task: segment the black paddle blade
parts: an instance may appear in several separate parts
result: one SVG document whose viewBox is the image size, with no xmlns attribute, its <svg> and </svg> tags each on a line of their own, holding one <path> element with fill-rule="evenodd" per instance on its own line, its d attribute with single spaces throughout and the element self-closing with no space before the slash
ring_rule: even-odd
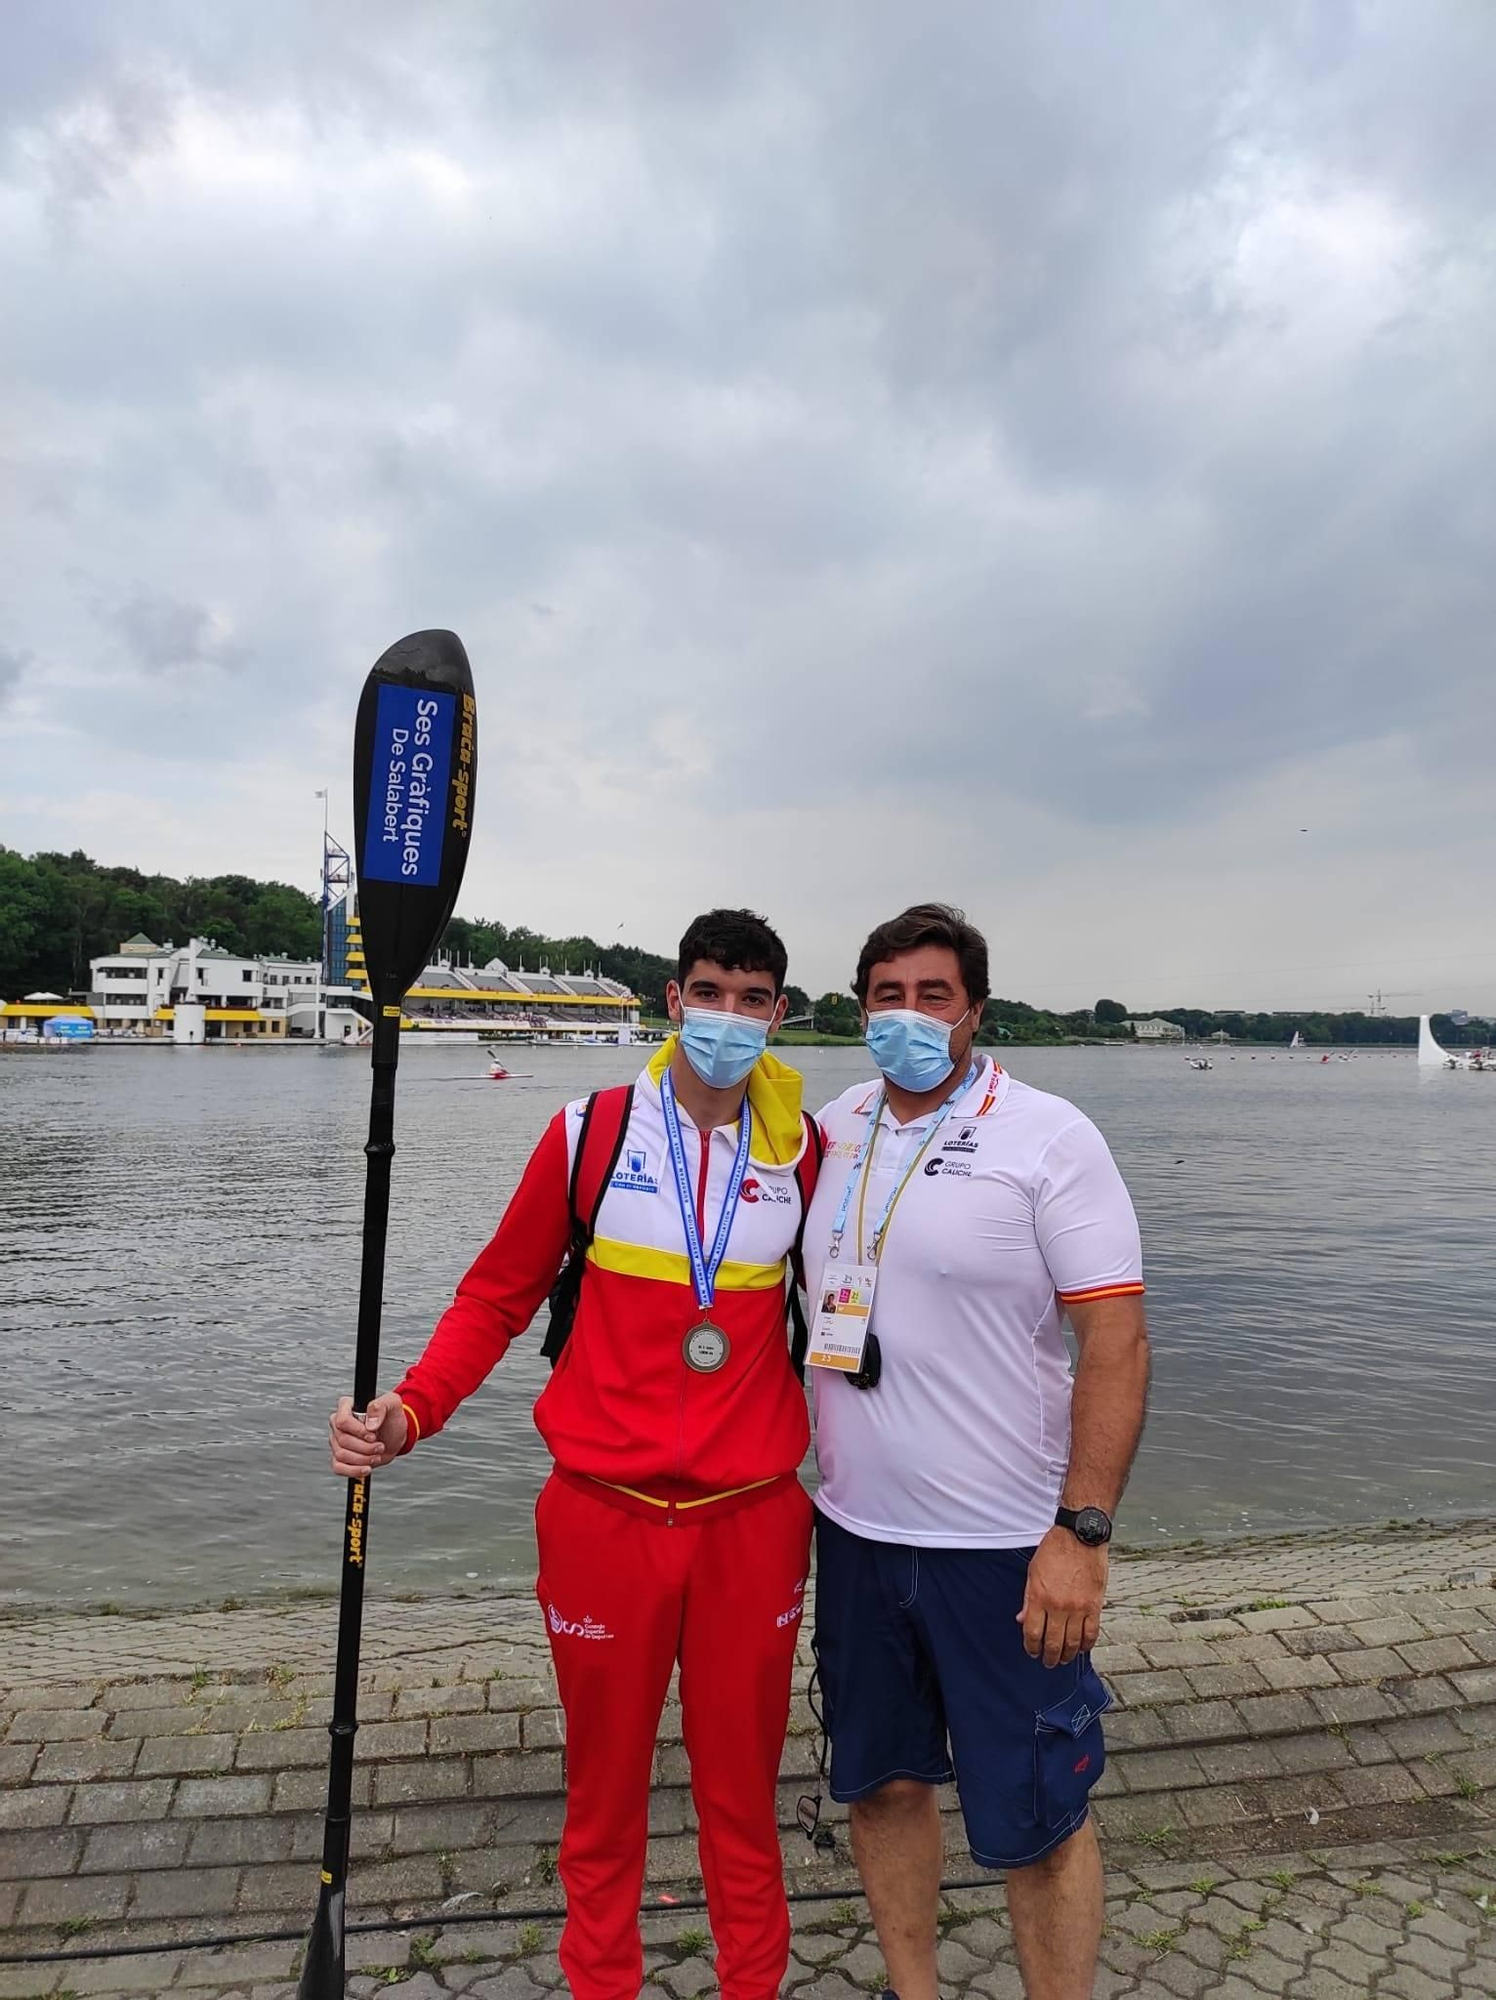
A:
<svg viewBox="0 0 1496 2000">
<path fill-rule="evenodd" d="M 449 630 L 412 633 L 389 648 L 370 671 L 360 700 L 355 728 L 354 765 L 355 847 L 359 910 L 366 967 L 376 1009 L 396 1006 L 430 958 L 452 913 L 467 859 L 476 789 L 477 721 L 471 669 L 461 640 Z"/>
<path fill-rule="evenodd" d="M 333 1888 L 324 1881 L 308 1942 L 297 1990 L 298 2000 L 343 2000 L 345 1989 L 345 1897 L 342 1888 Z"/>
</svg>

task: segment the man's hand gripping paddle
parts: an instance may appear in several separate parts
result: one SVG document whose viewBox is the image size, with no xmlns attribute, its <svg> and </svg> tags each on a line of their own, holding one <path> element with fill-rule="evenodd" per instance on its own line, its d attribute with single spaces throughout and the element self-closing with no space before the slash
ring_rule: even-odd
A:
<svg viewBox="0 0 1496 2000">
<path fill-rule="evenodd" d="M 434 629 L 409 635 L 387 650 L 369 673 L 358 708 L 354 746 L 355 854 L 362 938 L 373 1007 L 372 1077 L 353 1402 L 361 1413 L 376 1394 L 393 1137 L 393 1110 L 402 998 L 430 958 L 452 913 L 466 864 L 476 787 L 476 712 L 470 663 L 456 634 Z M 370 1496 L 367 1476 L 349 1482 L 343 1545 L 340 1610 L 321 1887 L 298 1990 L 299 2000 L 342 2000 L 345 1988 L 344 1936 L 361 1624 Z"/>
</svg>

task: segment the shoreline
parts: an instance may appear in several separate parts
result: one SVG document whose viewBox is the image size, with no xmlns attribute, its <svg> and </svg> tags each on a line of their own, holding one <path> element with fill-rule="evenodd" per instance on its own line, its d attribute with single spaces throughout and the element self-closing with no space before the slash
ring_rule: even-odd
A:
<svg viewBox="0 0 1496 2000">
<path fill-rule="evenodd" d="M 1424 1538 L 1496 1536 L 1495 1513 L 1316 1525 L 1311 1527 L 1238 1533 L 1228 1530 L 1178 1540 L 1170 1538 L 1145 1545 L 1112 1544 L 1113 1590 L 1119 1574 L 1132 1566 L 1248 1559 L 1264 1553 L 1352 1545 L 1360 1549 Z M 319 1605 L 335 1605 L 341 1588 L 335 1574 L 325 1582 L 294 1584 L 215 1597 L 207 1595 L 136 1603 L 105 1600 L 81 1604 L 62 1601 L 0 1605 L 0 1685 L 4 1684 L 3 1643 L 7 1629 L 40 1621 L 76 1620 L 160 1622 L 175 1618 L 255 1613 L 272 1616 Z M 527 1574 L 512 1581 L 457 1589 L 380 1591 L 377 1581 L 370 1585 L 369 1603 L 390 1606 L 532 1602 L 533 1581 Z"/>
</svg>

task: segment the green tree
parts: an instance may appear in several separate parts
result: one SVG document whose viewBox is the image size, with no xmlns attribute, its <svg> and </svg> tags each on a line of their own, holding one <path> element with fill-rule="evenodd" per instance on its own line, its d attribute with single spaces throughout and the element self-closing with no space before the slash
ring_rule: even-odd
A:
<svg viewBox="0 0 1496 2000">
<path fill-rule="evenodd" d="M 1102 998 L 1097 1001 L 1093 1010 L 1095 1022 L 1099 1025 L 1121 1025 L 1128 1017 L 1128 1011 L 1122 1004 L 1111 999 Z"/>
</svg>

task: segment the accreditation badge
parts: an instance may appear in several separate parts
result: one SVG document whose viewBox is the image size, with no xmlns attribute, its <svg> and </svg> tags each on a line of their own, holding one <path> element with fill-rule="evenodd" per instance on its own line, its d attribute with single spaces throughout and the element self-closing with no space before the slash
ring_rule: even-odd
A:
<svg viewBox="0 0 1496 2000">
<path fill-rule="evenodd" d="M 855 1375 L 862 1370 L 877 1280 L 877 1266 L 869 1262 L 842 1266 L 828 1263 L 817 1299 L 806 1358 L 809 1365 Z"/>
</svg>

